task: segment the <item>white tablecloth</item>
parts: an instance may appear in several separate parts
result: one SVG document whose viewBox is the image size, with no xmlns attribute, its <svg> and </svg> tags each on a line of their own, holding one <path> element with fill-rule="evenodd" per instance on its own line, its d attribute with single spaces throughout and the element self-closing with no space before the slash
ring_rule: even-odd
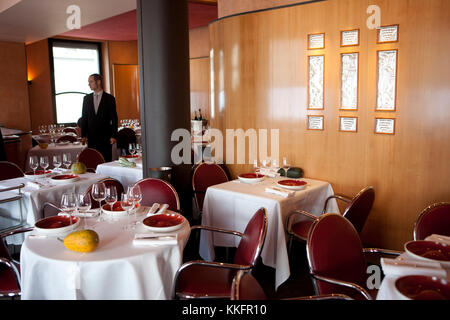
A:
<svg viewBox="0 0 450 320">
<path fill-rule="evenodd" d="M 381 283 L 380 287 L 378 291 L 376 299 L 379 300 L 406 300 L 403 296 L 399 294 L 395 288 L 395 281 L 402 276 L 392 275 L 386 275 Z M 419 260 L 415 260 L 411 258 L 408 254 L 404 253 L 395 259 L 409 260 L 407 261 L 421 261 Z M 450 269 L 446 269 L 447 273 L 447 279 L 446 277 L 447 282 L 450 282 Z"/>
<path fill-rule="evenodd" d="M 71 251 L 64 247 L 63 243 L 54 238 L 48 238 L 42 239 L 27 237 L 21 249 L 22 299 L 52 299 L 65 300 L 72 299 L 89 300 L 100 299 L 104 300 L 115 299 L 119 300 L 134 299 L 150 299 L 155 300 L 170 299 L 173 282 L 176 272 L 182 263 L 183 251 L 190 233 L 190 227 L 187 220 L 181 229 L 172 233 L 178 233 L 178 245 L 165 245 L 155 246 L 145 245 L 139 246 L 133 245 L 134 234 L 149 232 L 140 225 L 136 230 L 126 231 L 121 228 L 129 221 L 126 217 L 115 221 L 107 221 L 101 222 L 94 226 L 94 230 L 99 234 L 100 241 L 97 249 L 89 253 L 80 253 Z M 96 223 L 96 218 L 87 219 L 88 229 L 92 229 L 91 225 Z"/>
<path fill-rule="evenodd" d="M 21 184 L 21 183 L 25 184 L 25 188 L 22 189 L 23 197 L 20 203 L 22 206 L 22 211 L 26 220 L 27 224 L 32 225 L 38 220 L 42 218 L 43 203 L 48 202 L 52 202 L 59 205 L 61 200 L 62 194 L 70 192 L 84 193 L 89 186 L 98 181 L 107 177 L 107 176 L 91 173 L 87 173 L 80 175 L 80 180 L 67 184 L 52 184 L 50 178 L 41 178 L 36 180 L 49 185 L 39 189 L 27 185 L 27 183 L 34 180 L 26 178 L 18 178 L 0 181 L 0 190 L 3 189 Z M 19 201 L 1 204 L 0 205 L 0 213 L 3 215 L 9 214 L 16 219 L 20 212 Z"/>
<path fill-rule="evenodd" d="M 32 156 L 37 156 L 39 161 L 40 156 L 48 156 L 49 164 L 48 170 L 54 168 L 53 163 L 53 155 L 61 155 L 61 162 L 64 153 L 70 153 L 71 157 L 72 163 L 75 163 L 77 159 L 77 155 L 86 147 L 86 145 L 76 144 L 70 143 L 66 145 L 52 144 L 49 144 L 46 149 L 42 149 L 38 146 L 33 147 L 28 151 L 27 158 L 25 164 L 25 171 L 31 171 L 29 164 L 29 158 Z M 64 165 L 61 165 L 61 168 L 64 168 Z M 38 169 L 41 170 L 41 168 Z"/>
<path fill-rule="evenodd" d="M 331 185 L 327 182 L 310 179 L 304 179 L 308 184 L 306 189 L 296 192 L 293 197 L 286 198 L 265 192 L 266 187 L 275 186 L 277 181 L 285 178 L 267 178 L 263 181 L 255 184 L 242 183 L 236 180 L 210 187 L 207 190 L 203 207 L 202 224 L 243 232 L 248 222 L 257 210 L 263 206 L 267 211 L 268 217 L 268 228 L 263 250 L 261 254 L 263 263 L 276 269 L 276 288 L 290 277 L 289 259 L 286 245 L 285 226 L 286 220 L 291 210 L 301 209 L 316 215 L 320 215 L 327 197 L 334 194 Z M 206 260 L 214 260 L 213 246 L 237 247 L 240 237 L 202 231 L 200 242 L 200 255 Z M 336 201 L 332 199 L 329 203 L 327 212 L 339 212 Z"/>
<path fill-rule="evenodd" d="M 96 173 L 108 176 L 112 178 L 116 179 L 121 182 L 125 190 L 127 190 L 127 187 L 132 185 L 143 178 L 143 174 L 142 163 L 141 161 L 138 162 L 135 168 L 132 168 L 120 166 L 118 161 L 113 161 L 107 163 L 101 164 L 97 166 Z"/>
</svg>

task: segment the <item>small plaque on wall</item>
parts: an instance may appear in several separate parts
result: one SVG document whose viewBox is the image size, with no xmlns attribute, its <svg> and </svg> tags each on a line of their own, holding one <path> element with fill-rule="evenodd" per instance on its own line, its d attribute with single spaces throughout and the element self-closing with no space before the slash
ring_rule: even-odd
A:
<svg viewBox="0 0 450 320">
<path fill-rule="evenodd" d="M 325 47 L 325 33 L 319 33 L 317 34 L 308 34 L 308 50 L 315 49 L 324 49 Z"/>
<path fill-rule="evenodd" d="M 308 109 L 324 109 L 324 55 L 316 55 L 314 56 L 308 56 Z"/>
<path fill-rule="evenodd" d="M 357 117 L 342 117 L 341 115 L 340 120 L 339 129 L 340 131 L 349 132 L 357 132 Z"/>
<path fill-rule="evenodd" d="M 399 34 L 398 30 L 399 26 L 397 25 L 392 25 L 388 26 L 381 26 L 378 30 L 377 44 L 378 43 L 384 43 L 397 42 L 398 40 Z"/>
<path fill-rule="evenodd" d="M 375 121 L 375 133 L 380 134 L 394 134 L 395 132 L 395 119 L 391 118 L 376 118 Z"/>
<path fill-rule="evenodd" d="M 324 130 L 324 116 L 314 116 L 308 115 L 308 130 Z"/>
<path fill-rule="evenodd" d="M 393 50 L 386 50 L 377 52 L 377 94 L 376 111 L 395 111 L 396 107 L 396 98 L 397 56 L 397 49 Z"/>
<path fill-rule="evenodd" d="M 341 31 L 341 47 L 350 46 L 358 46 L 359 44 L 359 29 L 355 29 L 353 30 L 349 30 Z"/>
</svg>

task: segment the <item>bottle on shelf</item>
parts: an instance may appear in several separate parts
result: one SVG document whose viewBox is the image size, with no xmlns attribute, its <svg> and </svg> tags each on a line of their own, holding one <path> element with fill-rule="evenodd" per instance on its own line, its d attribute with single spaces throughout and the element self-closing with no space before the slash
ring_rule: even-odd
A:
<svg viewBox="0 0 450 320">
<path fill-rule="evenodd" d="M 201 120 L 199 121 L 203 120 L 201 112 L 201 109 L 199 109 L 199 116 L 198 120 Z"/>
<path fill-rule="evenodd" d="M 195 116 L 194 119 L 194 120 L 198 120 L 197 113 L 197 111 L 194 111 Z"/>
</svg>

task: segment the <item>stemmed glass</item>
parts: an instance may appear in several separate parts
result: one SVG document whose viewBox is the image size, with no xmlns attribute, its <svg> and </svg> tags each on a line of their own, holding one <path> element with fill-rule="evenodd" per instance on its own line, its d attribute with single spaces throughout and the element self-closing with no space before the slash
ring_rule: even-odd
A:
<svg viewBox="0 0 450 320">
<path fill-rule="evenodd" d="M 91 195 L 92 193 L 92 198 L 99 203 L 99 217 L 97 221 L 102 221 L 101 216 L 102 209 L 101 206 L 101 201 L 105 200 L 106 196 L 106 188 L 104 183 L 102 182 L 98 183 L 95 183 L 92 188 Z"/>
<path fill-rule="evenodd" d="M 69 169 L 69 168 L 71 164 L 72 160 L 71 162 L 71 154 L 69 153 L 64 153 L 63 156 L 63 163 L 65 167 L 66 167 L 68 171 Z"/>
<path fill-rule="evenodd" d="M 59 168 L 62 164 L 61 155 L 53 155 L 53 165 L 56 170 L 60 169 Z"/>
<path fill-rule="evenodd" d="M 31 156 L 29 159 L 29 164 L 30 168 L 33 170 L 33 174 L 35 177 L 36 171 L 37 167 L 38 169 L 39 164 L 38 157 L 36 156 Z"/>
<path fill-rule="evenodd" d="M 142 155 L 142 146 L 138 143 L 136 143 L 136 145 L 135 149 L 137 154 Z"/>
<path fill-rule="evenodd" d="M 285 176 L 288 177 L 288 171 L 290 168 L 290 164 L 288 162 L 286 157 L 283 157 L 283 168 L 285 172 Z"/>
<path fill-rule="evenodd" d="M 129 197 L 128 193 L 123 192 L 121 196 L 121 207 L 126 210 L 128 219 L 129 219 L 129 210 L 133 207 L 133 202 Z M 124 225 L 124 230 L 130 230 L 134 229 L 134 224 L 130 222 L 125 226 Z M 127 220 L 129 221 L 131 220 Z"/>
<path fill-rule="evenodd" d="M 91 198 L 89 195 L 85 196 L 84 194 L 78 194 L 76 195 L 77 199 L 77 207 L 79 211 L 79 212 L 83 212 L 86 213 L 91 207 Z M 84 228 L 86 228 L 86 216 L 84 216 Z"/>
<path fill-rule="evenodd" d="M 49 161 L 48 156 L 44 156 L 40 157 L 40 165 L 42 168 L 44 173 L 44 175 L 46 170 L 49 166 Z"/>
<path fill-rule="evenodd" d="M 130 199 L 133 203 L 133 207 L 135 222 L 135 224 L 138 224 L 137 218 L 137 214 L 138 208 L 136 208 L 136 204 L 140 205 L 140 203 L 142 200 L 142 192 L 139 186 L 137 185 L 134 186 L 128 189 L 128 193 L 129 201 Z"/>
<path fill-rule="evenodd" d="M 253 166 L 255 174 L 258 174 L 259 173 L 258 160 L 255 159 L 253 163 Z"/>
<path fill-rule="evenodd" d="M 110 205 L 110 210 L 113 211 L 113 207 L 115 203 L 116 203 L 118 199 L 116 187 L 114 186 L 110 186 L 106 188 L 106 193 L 105 202 Z"/>
<path fill-rule="evenodd" d="M 64 193 L 62 196 L 61 203 L 61 207 L 62 211 L 70 215 L 70 224 L 72 224 L 72 215 L 75 210 L 76 210 L 77 206 L 77 198 L 75 194 L 73 193 Z"/>
<path fill-rule="evenodd" d="M 130 143 L 129 146 L 129 148 L 128 148 L 131 155 L 132 155 L 133 157 L 136 152 L 136 148 L 134 143 Z"/>
</svg>

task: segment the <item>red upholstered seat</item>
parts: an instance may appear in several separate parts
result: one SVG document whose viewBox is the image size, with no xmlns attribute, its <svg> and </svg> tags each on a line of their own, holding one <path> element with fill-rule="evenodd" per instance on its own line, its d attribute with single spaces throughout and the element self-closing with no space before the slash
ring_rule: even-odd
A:
<svg viewBox="0 0 450 320">
<path fill-rule="evenodd" d="M 229 299 L 231 294 L 231 286 L 233 278 L 238 270 L 249 270 L 254 267 L 260 255 L 264 243 L 267 230 L 267 214 L 265 209 L 261 207 L 253 216 L 247 225 L 240 241 L 232 264 L 202 261 L 191 261 L 184 264 L 180 267 L 176 275 L 173 293 L 175 297 L 186 299 L 193 298 L 225 298 Z M 231 233 L 233 232 L 220 229 L 214 229 L 204 226 L 194 226 L 193 229 L 203 229 Z"/>
<path fill-rule="evenodd" d="M 77 161 L 82 163 L 85 164 L 86 168 L 90 169 L 95 171 L 98 165 L 104 163 L 106 163 L 102 154 L 96 150 L 91 148 L 84 148 L 78 155 Z"/>
<path fill-rule="evenodd" d="M 136 143 L 137 139 L 136 138 L 136 134 L 134 130 L 130 128 L 123 128 L 118 131 L 117 136 L 117 148 L 126 150 L 127 154 L 129 154 L 128 149 L 129 144 L 132 143 Z"/>
<path fill-rule="evenodd" d="M 105 185 L 105 187 L 115 186 L 116 188 L 117 195 L 118 199 L 119 202 L 121 198 L 121 194 L 124 192 L 124 188 L 121 183 L 121 182 L 115 179 L 111 178 L 105 178 L 98 182 L 103 182 Z M 90 185 L 86 191 L 85 190 L 84 198 L 89 197 L 91 198 L 91 208 L 94 209 L 99 208 L 99 203 L 93 199 L 92 194 L 92 186 L 94 185 Z"/>
<path fill-rule="evenodd" d="M 67 141 L 72 143 L 77 141 L 77 137 L 70 135 L 66 135 L 59 137 L 57 140 L 57 142 L 65 142 Z"/>
<path fill-rule="evenodd" d="M 195 166 L 192 177 L 192 186 L 197 207 L 200 213 L 201 213 L 203 207 L 203 203 L 206 191 L 208 187 L 226 182 L 229 180 L 229 179 L 224 169 L 220 166 L 216 164 L 211 164 L 203 162 L 196 166 Z"/>
<path fill-rule="evenodd" d="M 422 211 L 415 223 L 414 228 L 414 240 L 422 240 L 429 236 L 433 234 L 438 234 L 446 236 L 450 236 L 450 202 L 442 202 L 440 203 L 436 203 L 429 206 Z"/>
<path fill-rule="evenodd" d="M 296 234 L 295 235 L 306 241 L 309 231 L 313 223 L 313 220 L 307 220 L 305 221 L 301 221 L 296 223 L 292 225 L 292 232 Z"/>
<path fill-rule="evenodd" d="M 142 196 L 143 194 L 141 205 L 146 206 L 151 206 L 155 203 L 164 204 L 169 204 L 169 210 L 176 211 L 180 211 L 180 204 L 178 195 L 176 191 L 171 184 L 163 180 L 154 178 L 146 178 L 134 183 L 141 188 Z"/>
<path fill-rule="evenodd" d="M 21 177 L 25 176 L 24 175 L 21 169 L 15 164 L 11 162 L 4 161 L 0 161 L 0 180 L 4 180 L 16 178 Z"/>
</svg>

